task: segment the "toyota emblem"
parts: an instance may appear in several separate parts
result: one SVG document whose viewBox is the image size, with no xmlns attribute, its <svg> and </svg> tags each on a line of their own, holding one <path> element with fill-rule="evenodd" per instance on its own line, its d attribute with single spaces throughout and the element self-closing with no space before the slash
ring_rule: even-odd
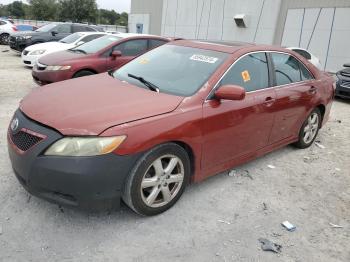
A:
<svg viewBox="0 0 350 262">
<path fill-rule="evenodd" d="M 19 121 L 18 118 L 14 118 L 12 121 L 10 126 L 12 131 L 16 131 L 16 129 L 17 129 L 19 125 Z"/>
</svg>

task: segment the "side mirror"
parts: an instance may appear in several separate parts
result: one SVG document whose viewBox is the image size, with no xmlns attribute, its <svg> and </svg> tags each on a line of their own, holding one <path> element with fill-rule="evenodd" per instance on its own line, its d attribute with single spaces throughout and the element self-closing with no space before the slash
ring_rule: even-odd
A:
<svg viewBox="0 0 350 262">
<path fill-rule="evenodd" d="M 78 41 L 80 42 L 76 43 L 76 46 L 79 46 L 85 43 L 84 41 Z"/>
<path fill-rule="evenodd" d="M 344 67 L 350 67 L 350 63 L 347 63 L 342 66 Z"/>
<path fill-rule="evenodd" d="M 118 57 L 122 56 L 122 55 L 121 51 L 117 50 L 114 50 L 111 54 L 112 59 L 114 60 Z"/>
<path fill-rule="evenodd" d="M 52 36 L 54 36 L 58 34 L 58 32 L 56 31 L 51 31 Z"/>
<path fill-rule="evenodd" d="M 216 98 L 222 100 L 220 99 L 229 100 L 242 100 L 246 97 L 245 96 L 246 93 L 244 88 L 240 86 L 234 85 L 224 85 L 220 87 L 214 93 Z"/>
</svg>

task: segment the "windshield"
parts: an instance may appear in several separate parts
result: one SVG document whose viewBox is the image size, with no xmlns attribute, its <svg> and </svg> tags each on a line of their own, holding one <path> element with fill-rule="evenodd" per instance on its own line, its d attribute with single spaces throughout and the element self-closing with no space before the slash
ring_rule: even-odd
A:
<svg viewBox="0 0 350 262">
<path fill-rule="evenodd" d="M 59 42 L 64 43 L 70 44 L 74 42 L 80 38 L 80 37 L 84 35 L 81 33 L 75 33 L 73 34 L 72 34 L 60 40 Z"/>
<path fill-rule="evenodd" d="M 122 38 L 115 36 L 109 35 L 105 35 L 107 36 L 104 36 L 86 43 L 81 45 L 78 47 L 71 49 L 72 50 L 78 50 L 84 53 L 90 54 L 95 53 L 107 47 L 113 43 L 118 41 Z"/>
<path fill-rule="evenodd" d="M 48 32 L 54 28 L 55 26 L 56 28 L 56 24 L 49 24 L 45 25 L 41 27 L 34 31 L 39 32 Z"/>
<path fill-rule="evenodd" d="M 158 87 L 161 92 L 182 96 L 192 96 L 204 84 L 228 56 L 226 53 L 202 49 L 181 46 L 169 45 L 164 45 L 153 50 L 133 60 L 113 73 L 114 77 L 123 81 L 126 81 L 134 85 L 145 88 L 145 86 L 138 80 L 130 76 L 129 74 L 140 77 Z"/>
</svg>

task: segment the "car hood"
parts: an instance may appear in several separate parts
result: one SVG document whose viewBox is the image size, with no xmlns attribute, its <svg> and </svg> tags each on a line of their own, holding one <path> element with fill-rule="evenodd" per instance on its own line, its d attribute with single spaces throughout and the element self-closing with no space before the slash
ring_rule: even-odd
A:
<svg viewBox="0 0 350 262">
<path fill-rule="evenodd" d="M 64 135 L 98 135 L 110 127 L 146 118 L 171 112 L 176 109 L 183 99 L 183 97 L 154 92 L 143 88 L 138 87 L 111 77 L 106 73 L 64 81 L 40 87 L 33 91 L 22 100 L 20 106 L 21 111 L 30 118 L 38 122 L 55 129 Z"/>
<path fill-rule="evenodd" d="M 46 55 L 39 59 L 39 63 L 46 65 L 64 65 L 68 62 L 67 61 L 75 60 L 79 60 L 90 57 L 90 55 L 84 54 L 78 52 L 74 52 L 63 50 L 65 51 L 61 51 Z"/>
<path fill-rule="evenodd" d="M 49 42 L 45 43 L 42 43 L 29 46 L 24 50 L 30 51 L 39 50 L 45 50 L 54 52 L 62 50 L 65 50 L 71 47 L 71 45 L 65 43 L 57 42 Z"/>
<path fill-rule="evenodd" d="M 43 32 L 27 31 L 21 31 L 19 32 L 13 33 L 13 36 L 37 36 L 43 34 L 48 34 L 48 32 Z"/>
</svg>

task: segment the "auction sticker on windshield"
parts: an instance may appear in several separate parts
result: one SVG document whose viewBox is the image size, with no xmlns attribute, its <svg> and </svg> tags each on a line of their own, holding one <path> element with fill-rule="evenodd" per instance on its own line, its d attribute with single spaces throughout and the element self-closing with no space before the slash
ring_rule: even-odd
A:
<svg viewBox="0 0 350 262">
<path fill-rule="evenodd" d="M 217 62 L 218 58 L 214 57 L 204 56 L 206 55 L 199 55 L 195 54 L 191 56 L 190 59 L 196 61 L 204 62 L 213 64 Z"/>
</svg>

